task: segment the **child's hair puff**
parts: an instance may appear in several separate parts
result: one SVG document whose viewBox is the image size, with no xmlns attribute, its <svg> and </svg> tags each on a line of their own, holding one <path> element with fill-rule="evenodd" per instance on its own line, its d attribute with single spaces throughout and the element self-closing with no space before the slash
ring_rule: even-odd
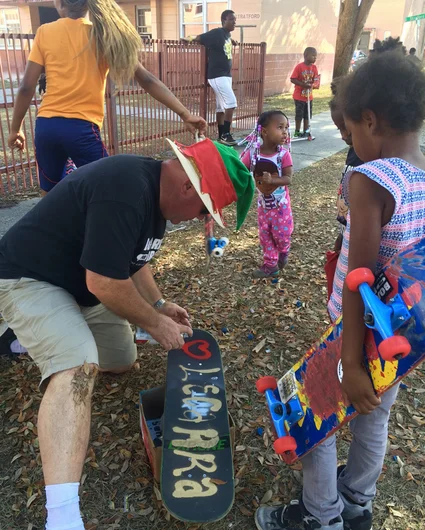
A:
<svg viewBox="0 0 425 530">
<path fill-rule="evenodd" d="M 425 116 L 425 74 L 412 62 L 396 51 L 379 54 L 365 62 L 345 81 L 338 95 L 345 116 L 356 123 L 361 121 L 363 111 L 368 110 L 373 111 L 380 119 L 385 121 L 392 129 L 402 132 L 416 132 L 422 127 Z"/>
</svg>

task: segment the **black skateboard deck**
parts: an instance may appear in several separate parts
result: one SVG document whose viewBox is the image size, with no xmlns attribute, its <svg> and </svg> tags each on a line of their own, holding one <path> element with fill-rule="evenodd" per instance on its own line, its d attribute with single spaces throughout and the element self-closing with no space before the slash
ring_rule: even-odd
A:
<svg viewBox="0 0 425 530">
<path fill-rule="evenodd" d="M 223 371 L 220 350 L 214 337 L 207 332 L 194 328 L 193 336 L 186 339 L 184 347 L 178 350 L 171 350 L 168 355 L 165 404 L 163 420 L 163 444 L 161 482 L 162 500 L 167 510 L 176 518 L 184 521 L 203 523 L 219 520 L 227 514 L 233 504 L 234 496 L 234 485 L 232 451 Z"/>
</svg>

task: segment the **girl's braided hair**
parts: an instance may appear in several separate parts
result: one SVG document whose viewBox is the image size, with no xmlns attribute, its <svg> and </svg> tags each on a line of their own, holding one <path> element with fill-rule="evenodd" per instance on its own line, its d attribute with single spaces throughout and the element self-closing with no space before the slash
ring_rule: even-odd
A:
<svg viewBox="0 0 425 530">
<path fill-rule="evenodd" d="M 93 25 L 91 37 L 95 45 L 98 58 L 104 59 L 109 67 L 111 77 L 117 85 L 121 85 L 133 78 L 139 61 L 139 54 L 141 50 L 141 39 L 133 25 L 129 21 L 121 7 L 113 0 L 62 0 L 62 5 L 67 8 L 70 14 L 79 15 L 88 11 Z"/>
<path fill-rule="evenodd" d="M 284 116 L 287 121 L 289 127 L 289 119 L 283 111 L 279 110 L 270 110 L 262 113 L 258 118 L 256 127 L 252 133 L 248 137 L 248 142 L 241 156 L 241 159 L 247 151 L 250 151 L 250 158 L 251 164 L 250 169 L 251 173 L 254 173 L 255 167 L 260 157 L 260 151 L 262 143 L 262 128 L 268 126 L 274 116 L 280 115 Z M 278 162 L 280 162 L 284 151 L 290 150 L 290 138 L 289 136 L 286 146 L 280 145 L 278 147 Z"/>
</svg>

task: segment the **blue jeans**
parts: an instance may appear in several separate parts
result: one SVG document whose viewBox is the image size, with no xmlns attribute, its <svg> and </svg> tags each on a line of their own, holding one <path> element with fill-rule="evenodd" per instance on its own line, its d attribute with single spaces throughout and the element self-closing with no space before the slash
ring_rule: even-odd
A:
<svg viewBox="0 0 425 530">
<path fill-rule="evenodd" d="M 40 187 L 45 191 L 49 191 L 61 180 L 67 160 L 71 158 L 77 168 L 107 156 L 108 154 L 101 138 L 99 127 L 92 123 L 81 119 L 59 117 L 49 118 L 38 117 L 36 121 L 35 134 L 35 149 L 37 162 L 39 170 Z"/>
</svg>

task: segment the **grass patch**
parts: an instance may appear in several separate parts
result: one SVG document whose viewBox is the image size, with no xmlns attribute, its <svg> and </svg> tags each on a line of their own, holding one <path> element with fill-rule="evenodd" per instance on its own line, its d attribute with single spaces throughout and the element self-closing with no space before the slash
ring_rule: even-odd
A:
<svg viewBox="0 0 425 530">
<path fill-rule="evenodd" d="M 292 90 L 291 93 L 279 94 L 265 97 L 264 104 L 264 110 L 279 109 L 291 116 L 294 115 L 294 99 L 293 101 Z M 330 85 L 324 85 L 318 90 L 314 90 L 313 112 L 316 114 L 329 110 L 329 103 L 332 97 L 330 87 Z"/>
</svg>

